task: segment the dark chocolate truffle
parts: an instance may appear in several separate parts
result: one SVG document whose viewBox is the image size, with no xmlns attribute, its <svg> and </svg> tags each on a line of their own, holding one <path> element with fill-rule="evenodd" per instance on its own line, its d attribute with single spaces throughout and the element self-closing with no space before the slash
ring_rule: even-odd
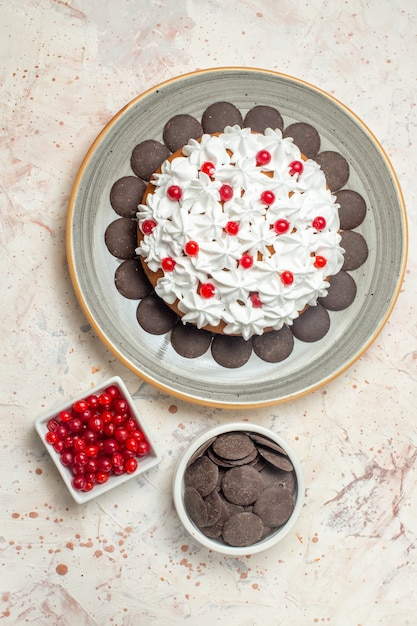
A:
<svg viewBox="0 0 417 626">
<path fill-rule="evenodd" d="M 319 152 L 321 143 L 320 136 L 317 130 L 309 124 L 302 122 L 298 122 L 292 124 L 285 129 L 283 133 L 283 138 L 292 137 L 294 143 L 306 157 L 314 159 Z"/>
<path fill-rule="evenodd" d="M 340 205 L 339 210 L 340 226 L 342 230 L 349 230 L 357 227 L 364 221 L 366 214 L 366 203 L 363 197 L 358 192 L 348 189 L 344 189 L 339 191 L 335 194 L 337 203 Z"/>
<path fill-rule="evenodd" d="M 341 271 L 329 279 L 329 286 L 327 295 L 324 297 L 319 299 L 320 304 L 328 310 L 336 311 L 343 310 L 349 307 L 355 299 L 357 288 L 354 280 L 351 275 L 344 271 Z"/>
<path fill-rule="evenodd" d="M 227 368 L 237 368 L 243 366 L 250 358 L 252 351 L 252 341 L 245 341 L 241 336 L 230 336 L 218 334 L 214 336 L 211 348 L 212 355 L 215 361 L 220 365 Z"/>
<path fill-rule="evenodd" d="M 225 127 L 236 125 L 242 126 L 243 117 L 237 107 L 231 103 L 227 102 L 217 102 L 208 106 L 204 112 L 202 118 L 202 126 L 205 133 L 212 134 L 218 132 L 223 132 Z"/>
<path fill-rule="evenodd" d="M 153 173 L 159 168 L 163 161 L 167 159 L 170 155 L 169 149 L 163 144 L 157 141 L 150 139 L 140 143 L 133 149 L 130 162 L 133 172 L 140 178 L 148 182 Z"/>
<path fill-rule="evenodd" d="M 262 335 L 254 336 L 252 341 L 253 349 L 258 357 L 267 362 L 274 363 L 279 362 L 287 358 L 293 350 L 294 342 L 293 334 L 287 326 L 283 326 L 280 330 L 267 332 Z"/>
<path fill-rule="evenodd" d="M 127 259 L 120 264 L 115 273 L 115 285 L 121 295 L 128 299 L 137 300 L 144 298 L 153 290 L 153 288 L 144 271 L 141 263 L 139 259 L 133 258 L 135 259 Z"/>
<path fill-rule="evenodd" d="M 315 160 L 319 164 L 325 175 L 328 186 L 332 192 L 337 191 L 347 183 L 350 171 L 348 162 L 340 153 L 332 151 L 325 151 L 316 155 Z"/>
<path fill-rule="evenodd" d="M 345 251 L 344 258 L 344 262 L 342 269 L 346 271 L 354 270 L 360 267 L 365 262 L 368 257 L 368 247 L 364 238 L 360 233 L 350 230 L 342 231 L 340 245 Z"/>
<path fill-rule="evenodd" d="M 203 129 L 199 121 L 191 115 L 185 114 L 178 114 L 170 119 L 166 124 L 163 130 L 163 141 L 170 151 L 174 153 L 188 143 L 191 138 L 196 139 L 200 138 L 203 133 Z"/>
<path fill-rule="evenodd" d="M 114 256 L 120 259 L 127 259 L 134 258 L 136 254 L 137 240 L 137 224 L 134 220 L 126 218 L 119 218 L 109 224 L 105 232 L 105 243 L 110 253 Z"/>
<path fill-rule="evenodd" d="M 174 327 L 171 334 L 171 343 L 175 351 L 180 355 L 187 358 L 195 358 L 203 355 L 209 348 L 212 338 L 211 333 L 203 329 L 199 329 L 192 324 L 183 324 L 180 320 Z"/>
<path fill-rule="evenodd" d="M 129 218 L 133 218 L 136 216 L 137 208 L 141 201 L 146 189 L 146 183 L 135 176 L 125 176 L 116 181 L 113 185 L 110 192 L 110 202 L 112 207 L 116 213 L 123 217 Z"/>
<path fill-rule="evenodd" d="M 243 126 L 257 132 L 264 133 L 266 128 L 283 130 L 283 120 L 278 110 L 270 106 L 259 105 L 252 108 L 246 115 L 243 122 Z"/>
<path fill-rule="evenodd" d="M 300 340 L 306 342 L 314 342 L 319 340 L 325 336 L 330 327 L 330 318 L 326 309 L 318 303 L 317 305 L 308 307 L 304 313 L 294 320 L 292 327 L 292 331 L 295 337 Z"/>
<path fill-rule="evenodd" d="M 164 334 L 172 329 L 178 318 L 176 314 L 158 297 L 155 294 L 151 293 L 142 300 L 138 305 L 136 314 L 138 322 L 143 329 L 150 334 L 159 335 Z"/>
</svg>

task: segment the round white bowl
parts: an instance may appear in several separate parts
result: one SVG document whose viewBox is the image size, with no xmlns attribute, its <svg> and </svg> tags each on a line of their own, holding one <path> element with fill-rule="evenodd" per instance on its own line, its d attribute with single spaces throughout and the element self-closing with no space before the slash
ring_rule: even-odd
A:
<svg viewBox="0 0 417 626">
<path fill-rule="evenodd" d="M 173 500 L 178 515 L 184 527 L 195 540 L 207 548 L 226 555 L 238 556 L 254 554 L 269 549 L 274 546 L 286 536 L 294 526 L 300 514 L 304 499 L 304 480 L 300 462 L 291 448 L 281 437 L 274 432 L 264 427 L 246 422 L 238 422 L 219 425 L 203 432 L 191 443 L 179 460 L 173 478 Z M 233 547 L 220 540 L 207 537 L 191 520 L 184 505 L 184 473 L 191 459 L 197 450 L 210 439 L 224 433 L 241 431 L 263 435 L 279 445 L 284 449 L 293 465 L 296 479 L 296 487 L 294 495 L 295 501 L 294 510 L 286 523 L 265 538 L 251 545 L 243 547 Z"/>
</svg>

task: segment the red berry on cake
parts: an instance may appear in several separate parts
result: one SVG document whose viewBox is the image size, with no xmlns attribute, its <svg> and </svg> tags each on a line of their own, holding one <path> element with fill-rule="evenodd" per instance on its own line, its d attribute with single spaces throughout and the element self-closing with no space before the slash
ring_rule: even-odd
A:
<svg viewBox="0 0 417 626">
<path fill-rule="evenodd" d="M 326 258 L 322 256 L 318 255 L 316 255 L 314 263 L 314 267 L 315 267 L 318 269 L 320 269 L 326 266 L 327 262 Z"/>
<path fill-rule="evenodd" d="M 142 222 L 141 226 L 141 230 L 144 235 L 148 235 L 151 234 L 154 229 L 157 225 L 156 221 L 152 219 L 147 219 Z"/>
<path fill-rule="evenodd" d="M 199 250 L 199 246 L 197 242 L 193 241 L 188 241 L 186 244 L 184 249 L 186 254 L 189 256 L 195 256 L 198 254 Z"/>
<path fill-rule="evenodd" d="M 293 283 L 294 279 L 292 272 L 291 272 L 287 270 L 287 271 L 282 272 L 280 277 L 283 284 L 287 286 L 291 285 Z"/>
<path fill-rule="evenodd" d="M 220 187 L 219 192 L 220 196 L 220 200 L 224 202 L 230 200 L 233 196 L 233 189 L 230 185 L 226 184 L 224 184 Z"/>
<path fill-rule="evenodd" d="M 249 254 L 244 254 L 241 258 L 239 262 L 240 266 L 245 269 L 250 269 L 248 268 L 252 267 L 254 261 L 252 256 Z"/>
<path fill-rule="evenodd" d="M 252 305 L 255 308 L 260 308 L 262 307 L 262 303 L 260 299 L 259 295 L 256 291 L 255 293 L 250 294 L 249 298 L 250 298 Z"/>
<path fill-rule="evenodd" d="M 267 165 L 271 160 L 271 155 L 269 151 L 265 150 L 260 150 L 256 155 L 256 164 L 259 166 Z"/>
<path fill-rule="evenodd" d="M 212 298 L 215 294 L 215 286 L 211 283 L 204 283 L 202 284 L 201 284 L 199 292 L 202 298 L 208 299 Z"/>
<path fill-rule="evenodd" d="M 238 234 L 239 230 L 239 223 L 235 221 L 228 221 L 225 227 L 227 234 L 234 236 Z"/>
<path fill-rule="evenodd" d="M 289 221 L 285 219 L 279 219 L 277 220 L 276 220 L 273 226 L 276 233 L 280 235 L 280 234 L 284 234 L 289 231 L 290 225 Z"/>
<path fill-rule="evenodd" d="M 206 174 L 210 177 L 212 177 L 214 175 L 215 171 L 215 166 L 212 162 L 208 161 L 207 161 L 203 163 L 201 167 L 201 172 L 205 173 Z"/>
<path fill-rule="evenodd" d="M 326 227 L 326 222 L 325 218 L 321 216 L 317 216 L 313 221 L 312 224 L 315 229 L 319 231 L 321 231 L 325 229 Z"/>
<path fill-rule="evenodd" d="M 291 176 L 293 176 L 297 174 L 301 174 L 303 172 L 304 168 L 302 161 L 292 161 L 289 165 L 289 172 Z"/>
<path fill-rule="evenodd" d="M 268 190 L 265 190 L 261 195 L 261 201 L 268 206 L 272 205 L 275 200 L 275 195 L 272 191 Z"/>
<path fill-rule="evenodd" d="M 161 260 L 162 269 L 165 271 L 169 272 L 174 270 L 176 264 L 175 260 L 171 257 L 166 257 Z"/>
<path fill-rule="evenodd" d="M 167 195 L 169 199 L 176 201 L 180 200 L 182 196 L 182 192 L 181 188 L 177 185 L 170 185 L 167 189 Z"/>
</svg>

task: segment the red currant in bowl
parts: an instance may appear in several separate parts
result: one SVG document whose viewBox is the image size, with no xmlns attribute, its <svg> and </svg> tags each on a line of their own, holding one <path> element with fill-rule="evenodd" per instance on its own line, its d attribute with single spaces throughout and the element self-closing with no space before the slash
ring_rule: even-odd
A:
<svg viewBox="0 0 417 626">
<path fill-rule="evenodd" d="M 161 458 L 156 446 L 125 385 L 119 377 L 112 378 L 61 406 L 36 419 L 35 427 L 71 495 L 77 503 L 82 504 L 137 476 L 158 464 Z"/>
</svg>

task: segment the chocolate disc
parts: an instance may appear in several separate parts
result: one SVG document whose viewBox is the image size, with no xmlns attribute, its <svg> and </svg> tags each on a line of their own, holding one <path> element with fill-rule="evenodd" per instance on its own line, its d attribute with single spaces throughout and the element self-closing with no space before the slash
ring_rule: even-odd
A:
<svg viewBox="0 0 417 626">
<path fill-rule="evenodd" d="M 137 224 L 134 220 L 126 218 L 119 218 L 109 224 L 105 232 L 105 243 L 110 253 L 114 256 L 123 260 L 133 258 L 136 256 L 137 239 Z"/>
<path fill-rule="evenodd" d="M 202 126 L 205 133 L 214 134 L 212 133 L 223 132 L 226 126 L 230 126 L 237 125 L 242 126 L 242 115 L 234 104 L 227 102 L 216 102 L 206 108 L 202 116 Z"/>
<path fill-rule="evenodd" d="M 203 499 L 201 495 L 195 488 L 191 487 L 186 487 L 184 491 L 184 505 L 186 509 L 188 514 L 194 523 L 199 527 L 207 525 L 208 516 L 207 509 Z"/>
<path fill-rule="evenodd" d="M 329 279 L 330 286 L 328 289 L 328 294 L 323 298 L 319 298 L 320 304 L 329 310 L 336 311 L 343 310 L 349 307 L 355 299 L 357 290 L 356 284 L 353 278 L 347 272 L 341 271 Z"/>
<path fill-rule="evenodd" d="M 191 138 L 196 139 L 200 138 L 203 133 L 203 129 L 199 121 L 191 115 L 185 114 L 178 114 L 170 119 L 166 124 L 163 130 L 163 141 L 170 151 L 174 153 L 188 143 Z"/>
<path fill-rule="evenodd" d="M 249 128 L 253 131 L 263 133 L 267 127 L 274 130 L 278 129 L 283 130 L 283 120 L 278 110 L 272 107 L 263 105 L 259 105 L 252 108 L 246 115 L 243 122 L 243 127 Z"/>
<path fill-rule="evenodd" d="M 223 538 L 225 542 L 234 547 L 243 547 L 252 545 L 261 539 L 263 532 L 263 523 L 259 516 L 249 512 L 242 512 L 234 515 L 225 522 L 223 528 Z"/>
<path fill-rule="evenodd" d="M 253 337 L 252 342 L 254 352 L 264 361 L 272 363 L 277 363 L 287 358 L 293 350 L 294 342 L 293 334 L 287 326 L 283 326 L 280 330 L 272 331 L 259 335 Z"/>
<path fill-rule="evenodd" d="M 171 334 L 171 343 L 174 349 L 178 354 L 187 358 L 195 358 L 204 354 L 208 349 L 212 340 L 212 336 L 211 333 L 203 329 L 198 329 L 194 324 L 183 324 L 180 320 L 174 327 Z"/>
<path fill-rule="evenodd" d="M 232 468 L 226 471 L 222 481 L 222 490 L 225 497 L 234 504 L 245 506 L 252 504 L 256 500 L 263 488 L 262 478 L 256 469 L 249 465 L 245 465 Z"/>
<path fill-rule="evenodd" d="M 135 176 L 125 176 L 116 181 L 113 185 L 110 192 L 110 203 L 115 212 L 123 217 L 130 218 L 134 218 L 138 209 L 138 205 L 140 204 L 146 188 L 146 183 L 142 180 Z"/>
<path fill-rule="evenodd" d="M 251 454 L 255 449 L 253 441 L 246 433 L 240 432 L 227 432 L 229 433 L 224 433 L 218 436 L 212 445 L 214 452 L 219 456 L 226 460 L 232 460 L 241 459 Z"/>
<path fill-rule="evenodd" d="M 263 491 L 263 492 L 255 503 L 253 508 L 253 512 L 260 517 L 264 525 L 274 527 L 282 526 L 290 517 L 294 509 L 294 500 L 290 492 L 286 489 L 282 487 L 271 487 Z"/>
<path fill-rule="evenodd" d="M 144 271 L 140 260 L 135 258 L 136 259 L 127 259 L 120 264 L 115 273 L 115 285 L 121 295 L 128 299 L 138 300 L 147 296 L 153 289 L 153 288 Z"/>
<path fill-rule="evenodd" d="M 279 469 L 290 472 L 293 470 L 293 466 L 291 462 L 287 457 L 276 451 L 262 446 L 258 446 L 258 450 L 259 454 L 267 460 L 270 464 Z"/>
<path fill-rule="evenodd" d="M 344 259 L 342 270 L 348 271 L 357 269 L 364 263 L 368 257 L 368 246 L 363 236 L 359 233 L 351 230 L 342 231 L 340 246 L 345 250 Z"/>
<path fill-rule="evenodd" d="M 203 499 L 206 506 L 207 514 L 207 519 L 206 526 L 211 526 L 219 521 L 221 517 L 223 510 L 223 502 L 218 492 L 217 491 L 213 491 Z"/>
<path fill-rule="evenodd" d="M 264 467 L 261 471 L 260 469 L 260 474 L 262 478 L 264 487 L 266 489 L 270 487 L 283 487 L 287 489 L 292 493 L 294 492 L 296 484 L 295 477 L 293 472 L 289 472 L 275 467 L 268 463 Z"/>
<path fill-rule="evenodd" d="M 306 342 L 314 342 L 319 340 L 325 336 L 330 327 L 330 318 L 328 313 L 324 306 L 318 305 L 309 307 L 304 313 L 294 320 L 292 327 L 292 331 L 295 337 L 300 340 Z"/>
<path fill-rule="evenodd" d="M 332 151 L 325 151 L 316 155 L 315 160 L 319 164 L 325 175 L 327 184 L 331 191 L 333 192 L 338 190 L 346 184 L 348 180 L 350 171 L 348 162 L 340 153 Z"/>
<path fill-rule="evenodd" d="M 344 189 L 339 191 L 335 194 L 337 203 L 340 205 L 339 210 L 340 228 L 343 230 L 348 230 L 356 228 L 364 221 L 366 214 L 366 204 L 364 199 L 360 194 L 355 191 L 347 189 Z"/>
<path fill-rule="evenodd" d="M 219 469 L 207 456 L 201 456 L 194 463 L 186 468 L 184 475 L 184 483 L 186 487 L 194 487 L 203 497 L 206 496 L 213 491 L 216 487 Z"/>
<path fill-rule="evenodd" d="M 212 355 L 215 361 L 220 365 L 227 368 L 237 368 L 243 366 L 250 358 L 252 351 L 252 341 L 245 341 L 241 336 L 230 336 L 218 334 L 214 336 L 211 348 Z"/>
<path fill-rule="evenodd" d="M 136 313 L 137 321 L 143 329 L 151 334 L 158 335 L 164 334 L 173 328 L 173 327 L 177 321 L 177 315 L 159 298 L 153 293 L 151 293 L 142 300 L 138 305 Z"/>
<path fill-rule="evenodd" d="M 276 451 L 285 456 L 287 456 L 285 451 L 279 444 L 264 436 L 260 434 L 256 433 L 250 433 L 250 437 L 255 443 L 259 444 L 264 447 L 269 448 Z"/>
<path fill-rule="evenodd" d="M 169 149 L 163 144 L 154 140 L 150 139 L 142 142 L 135 147 L 132 152 L 130 162 L 133 172 L 140 178 L 146 181 L 150 179 L 153 173 L 159 168 L 163 161 L 169 157 L 170 153 Z"/>
<path fill-rule="evenodd" d="M 298 122 L 292 124 L 285 129 L 283 133 L 283 138 L 292 137 L 294 143 L 306 157 L 314 159 L 319 152 L 321 143 L 320 136 L 317 130 L 309 124 L 302 122 Z"/>
</svg>

